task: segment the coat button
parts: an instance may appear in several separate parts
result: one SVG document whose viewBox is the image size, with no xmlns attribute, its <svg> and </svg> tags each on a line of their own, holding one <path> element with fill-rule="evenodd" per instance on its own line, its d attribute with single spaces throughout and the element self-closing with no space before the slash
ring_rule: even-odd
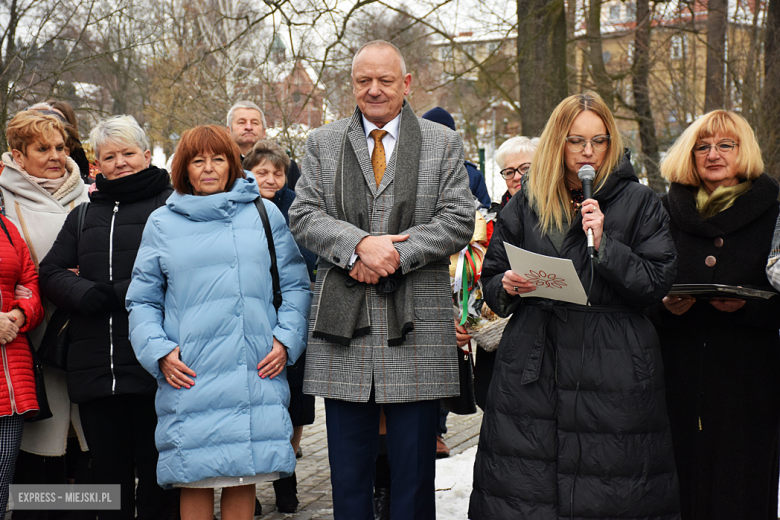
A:
<svg viewBox="0 0 780 520">
<path fill-rule="evenodd" d="M 335 256 L 334 255 L 333 260 L 335 264 L 339 264 L 340 262 L 340 258 Z"/>
<path fill-rule="evenodd" d="M 722 247 L 724 242 L 722 237 L 717 237 L 714 241 L 714 245 L 719 248 Z"/>
<path fill-rule="evenodd" d="M 707 256 L 705 260 L 705 264 L 709 267 L 714 267 L 717 261 L 715 257 L 710 255 L 711 256 Z"/>
</svg>

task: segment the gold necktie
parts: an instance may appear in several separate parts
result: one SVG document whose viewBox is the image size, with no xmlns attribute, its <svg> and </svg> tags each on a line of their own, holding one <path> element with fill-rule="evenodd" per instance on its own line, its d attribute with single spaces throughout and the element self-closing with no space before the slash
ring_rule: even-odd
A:
<svg viewBox="0 0 780 520">
<path fill-rule="evenodd" d="M 385 151 L 382 140 L 388 132 L 383 130 L 375 129 L 371 131 L 370 135 L 374 140 L 375 143 L 371 158 L 373 170 L 374 170 L 376 184 L 377 188 L 380 184 L 386 169 L 386 162 Z"/>
</svg>

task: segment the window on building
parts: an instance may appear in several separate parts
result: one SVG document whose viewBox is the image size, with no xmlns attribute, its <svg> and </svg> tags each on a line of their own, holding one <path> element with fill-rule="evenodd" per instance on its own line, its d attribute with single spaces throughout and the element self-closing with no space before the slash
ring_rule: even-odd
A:
<svg viewBox="0 0 780 520">
<path fill-rule="evenodd" d="M 452 47 L 449 45 L 444 45 L 440 47 L 440 60 L 443 62 L 450 61 L 452 58 Z"/>
<path fill-rule="evenodd" d="M 670 58 L 676 60 L 683 59 L 684 56 L 687 50 L 687 42 L 684 35 L 673 35 L 670 41 L 671 45 L 670 48 Z"/>
<path fill-rule="evenodd" d="M 636 2 L 632 0 L 627 2 L 626 3 L 626 18 L 630 20 L 635 20 L 636 18 Z"/>
<path fill-rule="evenodd" d="M 621 19 L 621 3 L 617 2 L 609 6 L 609 22 L 619 22 Z"/>
</svg>

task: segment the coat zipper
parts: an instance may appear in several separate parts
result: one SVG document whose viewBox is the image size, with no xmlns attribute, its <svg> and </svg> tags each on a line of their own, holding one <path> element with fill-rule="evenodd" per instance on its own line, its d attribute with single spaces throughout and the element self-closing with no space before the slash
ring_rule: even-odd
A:
<svg viewBox="0 0 780 520">
<path fill-rule="evenodd" d="M 2 358 L 4 374 L 6 379 L 11 407 L 12 414 L 16 414 L 18 410 L 15 403 L 15 397 L 12 382 L 10 377 L 9 368 L 9 362 L 8 364 L 6 345 L 2 345 Z M 0 309 L 2 309 L 3 301 L 2 292 L 0 292 Z"/>
<path fill-rule="evenodd" d="M 110 231 L 109 244 L 109 280 L 113 283 L 113 246 L 114 226 L 116 215 L 118 211 L 119 202 L 115 202 L 115 205 L 113 209 Z M 112 394 L 115 394 L 116 388 L 116 380 L 114 370 L 114 362 L 113 355 L 114 351 L 113 332 L 113 312 L 109 312 L 109 330 L 110 352 L 110 364 L 112 379 Z"/>
</svg>

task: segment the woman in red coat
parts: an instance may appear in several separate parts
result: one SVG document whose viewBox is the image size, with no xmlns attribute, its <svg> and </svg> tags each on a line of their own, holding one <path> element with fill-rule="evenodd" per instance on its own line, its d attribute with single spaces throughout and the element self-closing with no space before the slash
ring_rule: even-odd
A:
<svg viewBox="0 0 780 520">
<path fill-rule="evenodd" d="M 4 216 L 0 216 L 3 230 L 0 234 L 0 511 L 5 511 L 9 493 L 9 484 L 14 473 L 15 462 L 20 448 L 24 416 L 34 414 L 38 411 L 32 356 L 26 333 L 39 325 L 44 315 L 38 289 L 38 277 L 26 245 L 15 226 Z M 23 285 L 33 293 L 26 299 L 14 299 L 15 285 Z"/>
</svg>

